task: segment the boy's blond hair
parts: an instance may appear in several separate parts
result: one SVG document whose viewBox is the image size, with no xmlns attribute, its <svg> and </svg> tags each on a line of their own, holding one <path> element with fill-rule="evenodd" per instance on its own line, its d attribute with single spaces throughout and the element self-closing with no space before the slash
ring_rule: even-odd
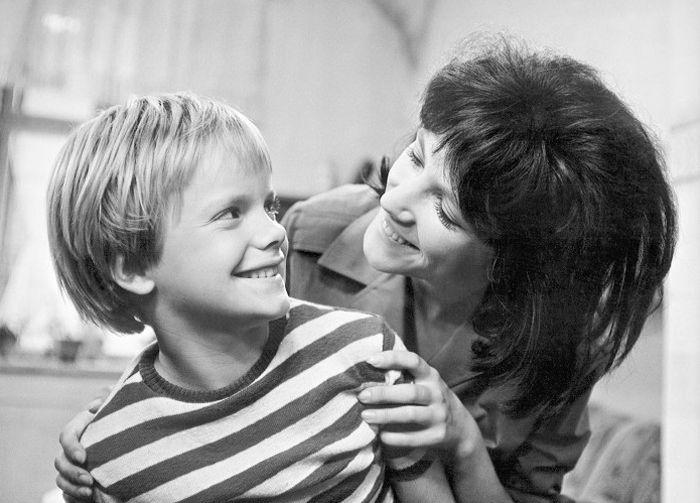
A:
<svg viewBox="0 0 700 503">
<path fill-rule="evenodd" d="M 121 288 L 112 278 L 112 270 L 117 256 L 123 256 L 126 270 L 140 272 L 159 262 L 161 251 L 161 232 L 163 221 L 177 206 L 181 195 L 206 152 L 222 148 L 233 157 L 232 161 L 269 172 L 271 167 L 267 146 L 261 134 L 252 122 L 232 107 L 188 93 L 177 93 L 136 98 L 123 105 L 111 107 L 73 131 L 58 157 L 48 188 L 48 230 L 50 247 L 60 286 L 66 291 L 84 318 L 117 331 L 131 333 L 141 331 L 144 327 L 132 294 Z"/>
</svg>

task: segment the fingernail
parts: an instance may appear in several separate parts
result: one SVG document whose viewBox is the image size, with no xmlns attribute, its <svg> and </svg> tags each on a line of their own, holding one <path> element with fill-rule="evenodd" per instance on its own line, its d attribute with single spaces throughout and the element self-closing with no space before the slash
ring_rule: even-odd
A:
<svg viewBox="0 0 700 503">
<path fill-rule="evenodd" d="M 91 476 L 90 476 L 86 474 L 82 474 L 79 478 L 80 482 L 86 485 L 91 485 L 93 481 L 92 480 Z"/>
<path fill-rule="evenodd" d="M 85 455 L 83 451 L 77 451 L 77 450 L 73 452 L 73 456 L 75 460 L 79 463 L 83 463 L 85 460 Z"/>
<path fill-rule="evenodd" d="M 361 401 L 365 401 L 370 399 L 371 398 L 371 394 L 369 390 L 366 389 L 366 390 L 361 391 L 358 396 L 358 399 Z"/>
<path fill-rule="evenodd" d="M 79 492 L 84 496 L 86 497 L 90 497 L 92 494 L 92 489 L 83 487 L 84 488 L 80 488 Z"/>
<path fill-rule="evenodd" d="M 370 422 L 375 420 L 377 416 L 375 412 L 370 410 L 365 410 L 361 412 L 361 416 L 363 420 Z"/>
<path fill-rule="evenodd" d="M 381 359 L 378 355 L 374 355 L 367 359 L 366 362 L 374 366 L 378 365 L 380 363 Z"/>
</svg>

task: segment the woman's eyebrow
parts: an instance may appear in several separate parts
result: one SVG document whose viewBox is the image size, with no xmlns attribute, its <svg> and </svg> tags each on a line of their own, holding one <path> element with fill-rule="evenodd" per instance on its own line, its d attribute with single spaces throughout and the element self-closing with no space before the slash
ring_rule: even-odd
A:
<svg viewBox="0 0 700 503">
<path fill-rule="evenodd" d="M 422 152 L 424 152 L 424 146 L 425 136 L 423 128 L 419 129 L 416 136 L 416 140 Z"/>
</svg>

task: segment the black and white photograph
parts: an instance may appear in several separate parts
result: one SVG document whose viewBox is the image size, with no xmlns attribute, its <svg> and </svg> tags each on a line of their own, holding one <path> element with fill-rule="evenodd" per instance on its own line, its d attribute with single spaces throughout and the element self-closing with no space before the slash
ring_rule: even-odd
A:
<svg viewBox="0 0 700 503">
<path fill-rule="evenodd" d="M 697 503 L 700 499 L 700 1 L 681 0 L 0 0 L 0 503 Z"/>
</svg>

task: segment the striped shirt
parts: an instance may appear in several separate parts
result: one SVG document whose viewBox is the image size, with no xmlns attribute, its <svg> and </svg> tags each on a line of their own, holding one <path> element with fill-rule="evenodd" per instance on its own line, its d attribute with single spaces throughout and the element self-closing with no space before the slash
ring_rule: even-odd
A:
<svg viewBox="0 0 700 503">
<path fill-rule="evenodd" d="M 357 392 L 369 385 L 396 381 L 401 374 L 379 370 L 364 362 L 368 357 L 382 350 L 405 349 L 402 342 L 380 317 L 362 312 L 319 305 L 293 299 L 288 316 L 270 323 L 270 334 L 262 355 L 246 375 L 223 389 L 200 392 L 186 390 L 165 381 L 152 366 L 159 349 L 154 342 L 129 366 L 81 439 L 87 450 L 87 465 L 106 501 L 161 502 L 286 501 L 343 502 L 394 502 L 375 431 L 361 420 Z"/>
</svg>

